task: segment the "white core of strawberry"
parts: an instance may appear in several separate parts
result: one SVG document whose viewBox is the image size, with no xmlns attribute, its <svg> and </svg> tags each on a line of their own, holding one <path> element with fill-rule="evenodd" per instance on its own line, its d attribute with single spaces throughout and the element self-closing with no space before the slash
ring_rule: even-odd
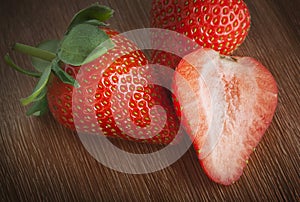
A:
<svg viewBox="0 0 300 202">
<path fill-rule="evenodd" d="M 218 92 L 217 96 L 214 103 L 222 103 L 222 104 L 217 111 L 223 114 L 219 123 L 213 122 L 210 124 L 210 128 L 222 127 L 222 133 L 220 141 L 209 156 L 207 157 L 211 159 L 210 166 L 213 168 L 207 168 L 211 171 L 214 171 L 213 176 L 218 176 L 222 182 L 229 178 L 234 179 L 241 173 L 250 150 L 252 150 L 255 145 L 249 144 L 245 140 L 251 141 L 252 136 L 250 130 L 252 124 L 255 118 L 253 107 L 257 99 L 258 89 L 253 72 L 249 71 L 251 69 L 246 66 L 242 66 L 235 62 L 224 60 L 219 60 L 217 71 L 215 75 L 211 75 L 214 79 L 219 81 L 213 89 L 211 93 L 215 95 L 214 91 Z M 208 138 L 212 135 L 211 130 L 208 130 Z M 259 140 L 253 140 L 253 142 L 257 142 Z M 210 68 L 204 66 L 204 69 Z M 222 147 L 218 146 L 218 145 L 222 145 Z"/>
</svg>

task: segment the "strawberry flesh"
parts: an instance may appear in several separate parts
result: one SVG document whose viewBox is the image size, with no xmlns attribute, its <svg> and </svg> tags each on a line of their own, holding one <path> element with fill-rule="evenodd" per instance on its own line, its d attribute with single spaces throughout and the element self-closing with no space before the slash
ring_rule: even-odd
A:
<svg viewBox="0 0 300 202">
<path fill-rule="evenodd" d="M 259 142 L 272 120 L 277 104 L 277 88 L 276 83 L 270 72 L 261 64 L 254 59 L 249 57 L 221 58 L 217 52 L 209 49 L 200 49 L 185 57 L 180 63 L 176 70 L 188 81 L 194 92 L 194 97 L 185 88 L 181 88 L 182 84 L 177 81 L 179 80 L 175 75 L 175 80 L 173 86 L 178 100 L 176 104 L 181 106 L 183 117 L 187 130 L 194 140 L 193 144 L 196 150 L 202 166 L 204 170 L 213 181 L 226 185 L 233 184 L 242 174 L 243 170 L 247 163 L 250 155 Z M 199 113 L 195 114 L 195 108 L 198 108 Z"/>
</svg>

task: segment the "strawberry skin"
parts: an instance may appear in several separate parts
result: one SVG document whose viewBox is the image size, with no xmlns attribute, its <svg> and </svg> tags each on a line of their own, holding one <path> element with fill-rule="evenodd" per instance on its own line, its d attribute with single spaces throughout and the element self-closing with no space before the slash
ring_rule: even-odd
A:
<svg viewBox="0 0 300 202">
<path fill-rule="evenodd" d="M 173 85 L 174 90 L 178 100 L 175 104 L 177 105 L 177 110 L 181 109 L 182 117 L 186 126 L 187 130 L 194 140 L 193 144 L 200 160 L 203 169 L 212 180 L 221 184 L 229 185 L 238 180 L 242 174 L 250 155 L 261 139 L 272 120 L 277 104 L 277 96 L 278 90 L 274 79 L 269 71 L 264 66 L 254 59 L 249 57 L 223 57 L 213 50 L 209 49 L 201 49 L 188 55 L 182 60 L 177 68 L 178 73 L 188 81 L 196 96 L 192 96 L 185 88 L 181 88 L 182 85 L 176 76 Z M 205 144 L 212 145 L 210 151 L 204 151 Z M 220 132 L 218 138 L 210 138 L 215 136 L 214 132 Z M 199 114 L 195 114 L 195 107 L 198 108 Z M 200 76 L 205 79 L 200 79 Z"/>
<path fill-rule="evenodd" d="M 151 14 L 151 27 L 160 28 L 175 31 L 188 37 L 198 43 L 201 47 L 205 47 L 213 49 L 224 55 L 229 55 L 241 45 L 247 36 L 250 26 L 250 16 L 249 11 L 244 1 L 240 0 L 196 0 L 192 1 L 186 0 L 177 0 L 173 1 L 169 0 L 153 0 Z M 181 59 L 163 51 L 155 51 L 152 57 L 154 63 L 158 63 L 175 68 L 180 60 Z M 188 47 L 187 45 L 186 49 L 193 49 L 193 47 Z M 163 43 L 163 38 L 160 42 Z"/>
<path fill-rule="evenodd" d="M 70 85 L 64 83 L 56 77 L 53 77 L 48 87 L 48 92 L 47 96 L 50 111 L 58 122 L 67 127 L 85 133 L 100 133 L 110 137 L 118 137 L 124 139 L 141 142 L 167 144 L 171 142 L 177 133 L 178 129 L 178 119 L 173 109 L 172 104 L 164 89 L 158 86 L 150 84 L 151 75 L 147 66 L 148 62 L 144 54 L 130 41 L 124 37 L 120 36 L 116 31 L 106 28 L 102 28 L 114 42 L 115 47 L 97 59 L 87 64 L 77 67 L 69 65 L 63 66 L 64 70 L 83 84 L 78 88 L 74 88 Z M 159 112 L 152 107 L 155 105 L 159 105 L 163 107 L 166 112 L 167 121 L 163 120 L 158 114 Z M 126 134 L 126 131 L 122 131 L 119 126 L 128 130 L 130 135 Z M 78 121 L 74 124 L 75 117 Z M 103 74 L 100 79 L 100 72 Z M 76 114 L 73 110 L 75 106 Z M 150 115 L 154 113 L 154 118 Z M 75 91 L 76 97 L 73 97 Z M 131 121 L 134 126 L 130 125 Z"/>
</svg>

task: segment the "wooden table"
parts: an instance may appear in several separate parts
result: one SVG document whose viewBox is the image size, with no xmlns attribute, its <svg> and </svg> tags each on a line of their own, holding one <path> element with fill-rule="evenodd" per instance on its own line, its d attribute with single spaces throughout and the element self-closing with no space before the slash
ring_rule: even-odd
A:
<svg viewBox="0 0 300 202">
<path fill-rule="evenodd" d="M 234 54 L 254 57 L 267 66 L 274 76 L 278 84 L 279 92 L 279 102 L 275 116 L 272 123 L 251 159 L 241 179 L 233 185 L 228 187 L 219 185 L 209 180 L 201 169 L 192 147 L 174 164 L 160 171 L 148 174 L 134 175 L 121 173 L 110 169 L 97 162 L 85 149 L 76 134 L 58 125 L 50 115 L 39 118 L 25 116 L 25 108 L 21 106 L 18 100 L 30 93 L 35 81 L 12 70 L 0 60 L 1 67 L 0 92 L 1 97 L 0 136 L 0 200 L 5 201 L 113 201 L 126 200 L 130 201 L 163 200 L 177 201 L 208 200 L 244 201 L 248 200 L 257 201 L 299 201 L 300 185 L 299 181 L 300 167 L 299 151 L 300 79 L 300 28 L 300 2 L 296 0 L 246 0 L 252 16 L 252 25 L 248 38 Z M 0 6 L 1 21 L 0 25 L 1 35 L 0 47 L 1 57 L 6 53 L 14 42 L 19 42 L 34 45 L 45 39 L 61 37 L 73 14 L 80 9 L 92 4 L 94 0 L 54 0 L 50 1 L 32 0 L 3 0 Z M 110 22 L 112 26 L 122 32 L 133 29 L 149 27 L 149 12 L 151 5 L 150 1 L 132 0 L 101 0 L 101 4 L 108 5 L 115 9 L 115 17 Z M 116 144 L 125 149 L 133 151 L 154 151 L 159 146 L 144 145 L 115 140 Z M 14 59 L 25 67 L 30 65 L 28 58 L 15 54 Z"/>
</svg>

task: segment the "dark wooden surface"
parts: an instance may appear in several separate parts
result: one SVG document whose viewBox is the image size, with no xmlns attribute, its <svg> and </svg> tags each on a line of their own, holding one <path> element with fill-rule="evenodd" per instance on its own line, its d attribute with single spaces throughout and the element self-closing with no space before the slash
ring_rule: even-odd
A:
<svg viewBox="0 0 300 202">
<path fill-rule="evenodd" d="M 25 108 L 21 106 L 18 100 L 30 93 L 35 81 L 10 69 L 0 60 L 1 71 L 0 86 L 1 104 L 0 117 L 0 201 L 118 201 L 126 199 L 132 201 L 160 200 L 181 201 L 204 200 L 225 201 L 244 201 L 248 200 L 257 201 L 299 201 L 300 197 L 299 143 L 300 87 L 300 8 L 298 0 L 247 0 L 252 17 L 252 26 L 248 38 L 235 54 L 251 56 L 258 59 L 269 68 L 278 83 L 279 93 L 279 102 L 275 116 L 271 125 L 261 142 L 253 154 L 244 174 L 238 182 L 231 186 L 227 187 L 211 182 L 202 171 L 192 148 L 174 164 L 163 170 L 150 174 L 134 175 L 117 172 L 102 165 L 89 155 L 81 143 L 77 135 L 58 125 L 49 114 L 41 118 L 25 117 Z M 8 49 L 16 41 L 32 45 L 36 44 L 41 40 L 61 37 L 70 19 L 76 11 L 94 2 L 93 0 L 25 0 L 2 0 L 0 6 L 0 29 L 1 35 L 0 46 L 1 59 Z M 99 2 L 110 6 L 116 10 L 114 19 L 110 21 L 112 26 L 122 32 L 137 28 L 149 27 L 149 13 L 151 2 L 146 0 L 103 0 Z M 124 141 L 114 141 L 121 147 L 135 152 L 140 151 L 152 151 L 159 148 L 155 146 L 141 145 Z M 28 58 L 16 54 L 15 58 L 18 63 L 28 67 L 30 64 Z"/>
</svg>

